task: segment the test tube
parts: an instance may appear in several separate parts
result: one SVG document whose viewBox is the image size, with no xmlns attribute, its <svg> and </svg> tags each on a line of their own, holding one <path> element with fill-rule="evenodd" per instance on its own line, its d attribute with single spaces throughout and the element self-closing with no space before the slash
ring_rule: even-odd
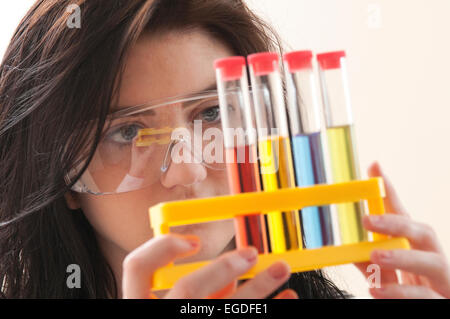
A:
<svg viewBox="0 0 450 319">
<path fill-rule="evenodd" d="M 254 106 L 257 124 L 259 159 L 262 184 L 264 191 L 271 191 L 283 188 L 295 187 L 295 179 L 285 104 L 281 77 L 279 69 L 279 57 L 277 53 L 266 52 L 248 55 L 248 63 L 249 61 Z M 267 218 L 271 251 L 275 253 L 304 248 L 302 243 L 300 219 L 298 210 L 291 211 L 275 211 L 267 213 Z"/>
<path fill-rule="evenodd" d="M 316 85 L 312 62 L 313 56 L 312 51 L 294 51 L 284 54 L 283 59 L 286 66 L 286 79 L 288 102 L 288 109 L 296 182 L 297 186 L 302 187 L 327 183 L 327 168 L 329 174 L 329 165 L 325 156 L 326 146 L 326 135 L 324 134 L 319 101 L 319 93 Z M 335 244 L 335 233 L 339 231 L 336 216 L 333 224 L 333 213 L 330 206 L 321 206 L 319 207 L 306 207 L 301 209 L 301 222 L 303 226 L 303 233 L 306 248 L 316 248 Z"/>
<path fill-rule="evenodd" d="M 224 136 L 225 155 L 230 191 L 234 194 L 246 192 L 252 192 L 261 190 L 257 156 L 256 135 L 253 112 L 250 100 L 245 58 L 240 56 L 219 59 L 215 61 L 217 85 L 219 96 L 219 104 Z M 268 253 L 268 243 L 264 216 L 260 213 L 235 217 L 236 241 L 236 247 L 255 246 L 260 254 Z"/>
<path fill-rule="evenodd" d="M 331 165 L 332 179 L 334 183 L 346 182 L 360 178 L 359 164 L 356 150 L 354 134 L 354 129 L 346 65 L 346 55 L 345 51 L 339 51 L 319 54 L 317 56 L 322 94 L 323 104 L 328 142 L 328 146 Z M 367 234 L 362 225 L 363 206 L 361 202 L 355 203 L 347 203 L 337 204 L 341 240 L 342 244 L 349 244 L 367 240 Z"/>
</svg>

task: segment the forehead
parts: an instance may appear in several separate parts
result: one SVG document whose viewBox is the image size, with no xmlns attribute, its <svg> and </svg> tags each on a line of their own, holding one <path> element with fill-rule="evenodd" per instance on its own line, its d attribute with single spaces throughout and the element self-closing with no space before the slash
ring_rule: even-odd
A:
<svg viewBox="0 0 450 319">
<path fill-rule="evenodd" d="M 197 30 L 186 32 L 172 32 L 159 35 L 143 35 L 130 51 L 126 64 L 119 93 L 119 106 L 139 105 L 152 100 L 185 94 L 194 93 L 206 89 L 215 83 L 215 75 L 213 64 L 215 59 L 233 55 L 228 48 L 223 44 L 204 32 Z"/>
</svg>

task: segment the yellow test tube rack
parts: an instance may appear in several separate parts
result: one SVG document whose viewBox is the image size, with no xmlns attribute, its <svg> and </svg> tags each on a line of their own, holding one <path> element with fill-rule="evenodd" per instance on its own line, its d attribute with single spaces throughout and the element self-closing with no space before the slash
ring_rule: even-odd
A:
<svg viewBox="0 0 450 319">
<path fill-rule="evenodd" d="M 228 219 L 257 212 L 285 211 L 299 209 L 310 206 L 318 206 L 366 200 L 369 214 L 376 215 L 384 214 L 384 207 L 383 198 L 385 194 L 383 179 L 378 177 L 365 180 L 326 185 L 316 185 L 309 187 L 283 189 L 272 191 L 245 193 L 235 195 L 161 203 L 149 209 L 151 226 L 155 236 L 168 234 L 171 226 L 175 226 L 207 222 Z M 277 260 L 284 260 L 290 265 L 292 273 L 308 271 L 336 265 L 369 261 L 371 251 L 375 249 L 409 249 L 410 245 L 406 238 L 393 238 L 381 234 L 373 233 L 373 240 L 338 246 L 327 246 L 315 249 L 292 250 L 280 253 L 260 254 L 256 265 L 239 278 L 246 279 L 251 278 Z M 176 265 L 172 263 L 156 271 L 152 280 L 152 290 L 170 289 L 182 277 L 209 263 L 209 260 Z"/>
</svg>

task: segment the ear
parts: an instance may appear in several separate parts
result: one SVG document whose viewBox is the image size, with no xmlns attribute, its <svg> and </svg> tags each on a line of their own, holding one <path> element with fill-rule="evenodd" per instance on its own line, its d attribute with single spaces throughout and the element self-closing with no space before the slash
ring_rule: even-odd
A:
<svg viewBox="0 0 450 319">
<path fill-rule="evenodd" d="M 69 191 L 64 194 L 64 195 L 67 205 L 71 210 L 76 210 L 80 208 L 81 208 L 80 202 L 79 201 L 77 197 L 75 192 L 71 191 Z"/>
</svg>

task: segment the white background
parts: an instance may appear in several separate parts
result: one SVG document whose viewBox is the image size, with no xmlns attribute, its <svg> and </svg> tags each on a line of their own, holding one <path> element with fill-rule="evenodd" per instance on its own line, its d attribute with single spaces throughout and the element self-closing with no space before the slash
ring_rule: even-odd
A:
<svg viewBox="0 0 450 319">
<path fill-rule="evenodd" d="M 317 52 L 345 49 L 348 55 L 349 77 L 361 166 L 364 172 L 371 161 L 378 160 L 392 180 L 404 204 L 415 219 L 432 225 L 440 237 L 448 256 L 450 255 L 450 212 L 448 200 L 450 196 L 450 139 L 449 128 L 450 106 L 450 46 L 449 41 L 450 21 L 448 17 L 450 10 L 450 1 L 446 0 L 276 0 L 247 0 L 249 4 L 277 29 L 289 47 L 296 50 L 311 49 Z M 342 285 L 359 296 L 367 295 L 366 284 L 352 266 L 340 267 L 336 274 L 339 283 L 344 278 Z"/>
</svg>

